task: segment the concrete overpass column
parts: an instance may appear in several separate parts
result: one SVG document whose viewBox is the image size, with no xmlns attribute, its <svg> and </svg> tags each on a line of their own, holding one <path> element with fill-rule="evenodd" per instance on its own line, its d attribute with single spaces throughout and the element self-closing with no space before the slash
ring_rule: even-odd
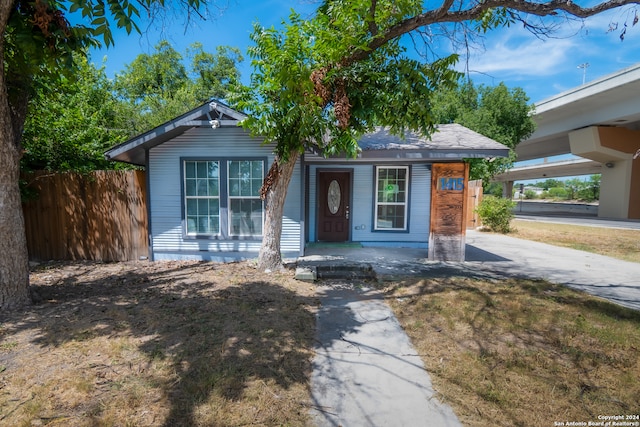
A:
<svg viewBox="0 0 640 427">
<path fill-rule="evenodd" d="M 624 128 L 594 126 L 577 130 L 569 133 L 570 146 L 573 154 L 603 163 L 601 176 L 600 199 L 598 216 L 603 217 L 629 219 L 640 219 L 640 158 L 634 160 L 633 155 L 640 147 L 640 131 L 635 131 Z"/>
<path fill-rule="evenodd" d="M 513 196 L 513 189 L 514 181 L 506 181 L 504 182 L 503 183 L 503 191 L 502 196 L 505 198 L 511 199 Z"/>
<path fill-rule="evenodd" d="M 600 202 L 598 212 L 598 217 L 617 218 L 626 218 L 629 212 L 630 202 L 629 198 L 630 194 L 631 177 L 633 170 L 632 160 L 621 160 L 623 161 L 609 162 L 602 169 L 600 191 Z"/>
</svg>

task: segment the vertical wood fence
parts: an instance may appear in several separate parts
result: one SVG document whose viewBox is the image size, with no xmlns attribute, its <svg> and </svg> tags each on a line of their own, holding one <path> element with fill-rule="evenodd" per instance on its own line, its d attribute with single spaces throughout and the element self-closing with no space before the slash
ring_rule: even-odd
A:
<svg viewBox="0 0 640 427">
<path fill-rule="evenodd" d="M 145 173 L 141 171 L 98 171 L 87 174 L 35 172 L 23 176 L 31 188 L 38 192 L 38 199 L 23 203 L 28 248 L 30 260 L 85 260 L 118 261 L 134 260 L 148 255 L 148 250 Z"/>
<path fill-rule="evenodd" d="M 468 186 L 467 201 L 468 205 L 467 216 L 467 228 L 474 229 L 483 225 L 479 216 L 475 211 L 478 207 L 482 199 L 483 195 L 483 191 L 482 180 L 474 180 L 468 182 Z"/>
</svg>

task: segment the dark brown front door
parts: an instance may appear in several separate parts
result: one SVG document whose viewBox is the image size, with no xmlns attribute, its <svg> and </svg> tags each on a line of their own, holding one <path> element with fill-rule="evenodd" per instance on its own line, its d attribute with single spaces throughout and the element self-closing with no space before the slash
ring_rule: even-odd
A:
<svg viewBox="0 0 640 427">
<path fill-rule="evenodd" d="M 328 242 L 343 242 L 349 240 L 350 194 L 351 171 L 324 171 L 320 171 L 318 178 L 318 240 Z"/>
</svg>

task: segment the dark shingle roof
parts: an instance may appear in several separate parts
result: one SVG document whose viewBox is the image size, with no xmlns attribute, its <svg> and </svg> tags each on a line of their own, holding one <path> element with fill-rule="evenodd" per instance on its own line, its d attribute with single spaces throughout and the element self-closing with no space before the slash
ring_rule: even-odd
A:
<svg viewBox="0 0 640 427">
<path fill-rule="evenodd" d="M 390 133 L 388 128 L 378 127 L 374 132 L 364 135 L 359 141 L 359 145 L 363 151 L 368 150 L 501 150 L 508 149 L 506 146 L 458 124 L 443 124 L 437 126 L 437 131 L 432 134 L 429 139 L 413 132 L 407 132 L 404 139 Z"/>
</svg>

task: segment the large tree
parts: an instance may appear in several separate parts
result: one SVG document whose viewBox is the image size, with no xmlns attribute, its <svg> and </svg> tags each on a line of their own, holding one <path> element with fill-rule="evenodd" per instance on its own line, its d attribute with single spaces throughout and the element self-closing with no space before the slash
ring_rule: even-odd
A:
<svg viewBox="0 0 640 427">
<path fill-rule="evenodd" d="M 104 154 L 106 150 L 116 144 L 165 122 L 213 98 L 226 99 L 230 85 L 239 78 L 238 63 L 243 59 L 238 49 L 219 45 L 215 53 L 206 52 L 201 43 L 195 43 L 187 49 L 187 59 L 173 49 L 166 41 L 161 41 L 151 54 L 140 54 L 116 76 L 115 81 L 107 77 L 104 66 L 96 67 L 84 53 L 74 55 L 74 72 L 72 77 L 63 76 L 53 85 L 46 76 L 34 76 L 34 90 L 25 124 L 22 140 L 24 152 L 21 164 L 21 171 L 44 169 L 52 171 L 114 169 L 130 167 L 122 163 L 105 160 Z"/>
<path fill-rule="evenodd" d="M 507 158 L 487 159 L 469 159 L 470 167 L 470 179 L 481 179 L 486 190 L 491 179 L 495 174 L 503 172 L 513 165 L 516 158 L 515 149 L 518 143 L 531 135 L 535 129 L 535 122 L 532 116 L 534 106 L 529 103 L 529 99 L 521 88 L 515 88 L 509 89 L 503 82 L 494 87 L 482 85 L 476 87 L 470 80 L 452 89 L 439 88 L 435 93 L 433 99 L 433 114 L 437 123 L 458 123 L 510 147 L 510 154 Z"/>
<path fill-rule="evenodd" d="M 84 54 L 73 55 L 76 69 L 72 78 L 62 77 L 55 85 L 45 82 L 36 85 L 23 131 L 22 144 L 24 151 L 20 170 L 85 171 L 103 169 L 121 168 L 124 164 L 106 161 L 104 151 L 116 143 L 126 140 L 134 132 L 126 127 L 128 123 L 122 119 L 128 116 L 123 110 L 122 102 L 117 99 L 113 92 L 112 81 L 107 78 L 104 67 L 96 68 Z M 34 81 L 39 82 L 41 77 L 37 75 Z"/>
<path fill-rule="evenodd" d="M 154 53 L 148 54 L 144 53 L 139 55 L 115 77 L 115 90 L 129 121 L 128 127 L 136 134 L 144 132 L 181 114 L 213 98 L 225 100 L 229 91 L 229 87 L 239 79 L 238 64 L 244 59 L 238 49 L 226 46 L 218 46 L 215 53 L 206 52 L 201 43 L 194 43 L 186 51 L 188 61 L 186 65 L 184 56 L 174 49 L 167 41 L 163 40 L 156 45 Z"/>
<path fill-rule="evenodd" d="M 73 75 L 73 54 L 103 43 L 107 45 L 113 44 L 111 25 L 123 28 L 129 32 L 137 28 L 136 21 L 141 13 L 152 13 L 164 7 L 164 0 L 100 0 L 96 1 L 74 0 L 65 1 L 49 0 L 2 0 L 0 4 L 0 88 L 0 309 L 16 308 L 30 303 L 28 257 L 19 186 L 20 160 L 23 154 L 22 137 L 30 99 L 35 92 L 35 85 L 42 81 L 54 86 L 62 75 Z M 180 6 L 196 12 L 206 6 L 206 0 L 181 0 Z M 72 25 L 66 15 L 74 12 L 81 15 L 86 24 Z"/>
<path fill-rule="evenodd" d="M 405 54 L 401 41 L 402 35 L 417 35 L 412 39 L 428 42 L 435 36 L 454 37 L 460 33 L 466 42 L 476 34 L 517 23 L 522 24 L 538 36 L 544 36 L 560 19 L 586 18 L 623 5 L 638 4 L 638 0 L 612 0 L 585 7 L 575 2 L 563 0 L 540 1 L 524 0 L 444 0 L 439 4 L 417 0 L 324 0 L 313 19 L 306 21 L 294 13 L 280 30 L 263 28 L 256 24 L 252 37 L 255 45 L 249 52 L 255 69 L 250 84 L 237 98 L 238 105 L 251 114 L 243 124 L 254 133 L 263 136 L 266 142 L 275 144 L 275 160 L 270 169 L 261 192 L 266 204 L 265 234 L 258 261 L 259 268 L 276 269 L 282 266 L 280 247 L 283 207 L 288 186 L 298 157 L 306 149 L 314 149 L 328 155 L 338 153 L 353 155 L 358 151 L 357 138 L 376 125 L 390 126 L 392 132 L 401 135 L 407 128 L 427 135 L 434 131 L 435 119 L 430 110 L 430 95 L 436 87 L 454 85 L 457 74 L 452 70 L 457 57 L 453 55 L 427 63 L 417 62 Z"/>
</svg>

